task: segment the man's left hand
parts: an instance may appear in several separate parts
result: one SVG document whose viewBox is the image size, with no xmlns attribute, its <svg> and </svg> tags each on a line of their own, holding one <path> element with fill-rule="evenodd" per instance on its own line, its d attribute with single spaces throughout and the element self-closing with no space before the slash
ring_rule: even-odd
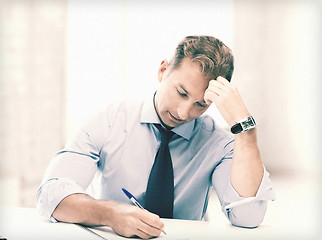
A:
<svg viewBox="0 0 322 240">
<path fill-rule="evenodd" d="M 239 93 L 236 87 L 223 77 L 219 76 L 216 80 L 210 80 L 208 87 L 205 92 L 204 99 L 209 106 L 213 101 L 216 105 L 216 106 L 226 122 L 231 126 L 240 120 L 250 115 L 244 103 L 241 98 Z"/>
</svg>

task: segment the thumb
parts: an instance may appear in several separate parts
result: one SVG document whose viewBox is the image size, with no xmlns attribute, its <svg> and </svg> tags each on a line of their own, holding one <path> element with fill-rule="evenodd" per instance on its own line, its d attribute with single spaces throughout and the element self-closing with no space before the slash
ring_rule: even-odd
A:
<svg viewBox="0 0 322 240">
<path fill-rule="evenodd" d="M 212 101 L 211 98 L 211 94 L 209 90 L 208 89 L 205 91 L 204 98 L 204 99 L 207 105 L 211 105 Z"/>
</svg>

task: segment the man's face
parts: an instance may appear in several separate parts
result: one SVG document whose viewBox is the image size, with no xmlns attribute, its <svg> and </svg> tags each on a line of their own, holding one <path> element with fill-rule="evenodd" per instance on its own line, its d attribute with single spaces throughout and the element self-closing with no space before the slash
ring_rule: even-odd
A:
<svg viewBox="0 0 322 240">
<path fill-rule="evenodd" d="M 155 96 L 155 106 L 159 117 L 163 123 L 168 127 L 176 127 L 182 124 L 192 121 L 204 113 L 209 107 L 204 100 L 204 94 L 209 82 L 205 78 L 201 71 L 200 66 L 196 63 L 191 62 L 189 59 L 184 59 L 178 69 L 173 70 L 168 74 L 168 63 L 166 60 L 162 62 L 159 68 L 158 77 L 160 84 Z"/>
</svg>

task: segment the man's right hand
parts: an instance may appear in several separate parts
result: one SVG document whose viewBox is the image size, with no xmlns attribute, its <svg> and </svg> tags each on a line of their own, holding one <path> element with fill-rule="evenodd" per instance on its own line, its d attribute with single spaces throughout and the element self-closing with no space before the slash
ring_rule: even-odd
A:
<svg viewBox="0 0 322 240">
<path fill-rule="evenodd" d="M 160 220 L 159 216 L 152 213 L 129 204 L 120 203 L 113 201 L 96 200 L 85 194 L 72 194 L 61 201 L 54 212 L 53 217 L 59 221 L 66 222 L 77 223 L 89 226 L 109 226 L 118 234 L 127 237 L 137 236 L 145 239 L 161 235 L 161 231 L 164 227 L 164 223 Z"/>
<path fill-rule="evenodd" d="M 130 237 L 137 236 L 141 238 L 145 239 L 158 236 L 161 234 L 161 231 L 164 227 L 164 223 L 161 221 L 159 216 L 150 212 L 141 209 L 135 206 L 120 203 L 116 203 L 115 206 L 113 216 L 112 215 L 113 222 L 110 223 L 110 227 L 118 234 L 126 237 Z"/>
</svg>

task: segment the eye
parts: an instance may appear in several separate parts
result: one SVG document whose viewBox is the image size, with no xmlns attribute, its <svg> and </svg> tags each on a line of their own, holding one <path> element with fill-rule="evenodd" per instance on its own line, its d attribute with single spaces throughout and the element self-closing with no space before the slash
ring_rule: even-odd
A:
<svg viewBox="0 0 322 240">
<path fill-rule="evenodd" d="M 179 91 L 180 90 L 177 90 L 178 94 L 183 97 L 187 97 L 187 94 Z"/>
<path fill-rule="evenodd" d="M 205 105 L 199 102 L 196 102 L 196 105 L 201 108 L 204 108 L 208 106 L 206 105 Z"/>
</svg>

